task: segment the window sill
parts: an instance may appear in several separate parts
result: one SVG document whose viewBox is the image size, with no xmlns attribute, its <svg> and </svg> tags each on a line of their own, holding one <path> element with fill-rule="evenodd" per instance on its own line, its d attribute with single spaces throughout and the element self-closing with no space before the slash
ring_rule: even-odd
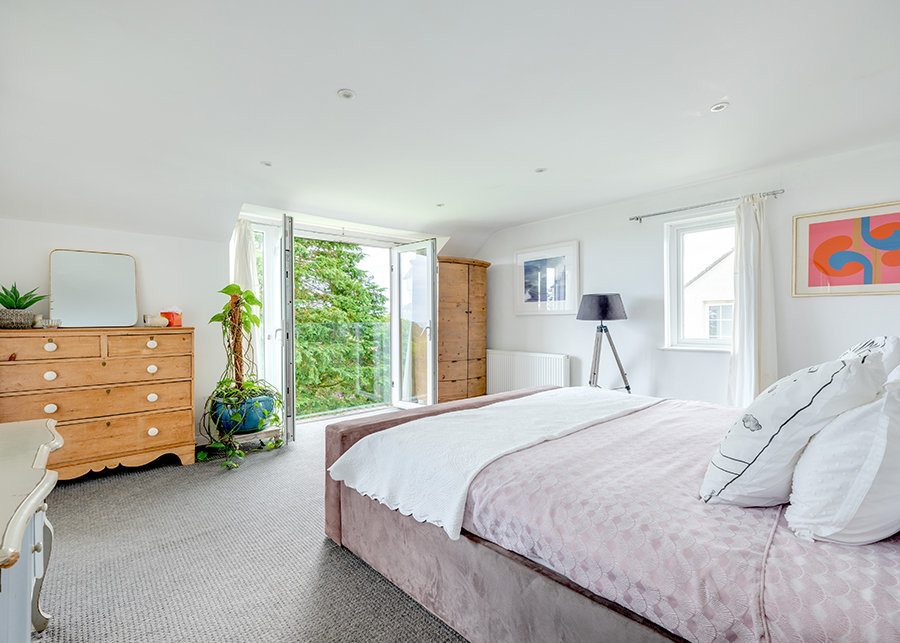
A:
<svg viewBox="0 0 900 643">
<path fill-rule="evenodd" d="M 660 346 L 657 350 L 683 352 L 698 352 L 721 353 L 731 353 L 731 347 L 718 347 L 686 346 Z"/>
</svg>

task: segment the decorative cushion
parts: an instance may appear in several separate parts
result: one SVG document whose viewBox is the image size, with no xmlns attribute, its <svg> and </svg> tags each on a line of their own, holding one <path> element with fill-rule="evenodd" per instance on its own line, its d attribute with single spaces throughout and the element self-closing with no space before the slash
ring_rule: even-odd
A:
<svg viewBox="0 0 900 643">
<path fill-rule="evenodd" d="M 841 413 L 875 400 L 886 379 L 880 351 L 865 356 L 825 363 L 798 371 L 774 384 L 756 398 L 729 430 L 711 461 L 700 491 L 703 502 L 730 504 L 741 506 L 771 506 L 785 503 L 789 500 L 793 470 L 809 439 Z"/>
<path fill-rule="evenodd" d="M 844 413 L 831 422 L 810 440 L 795 469 L 790 504 L 785 514 L 789 525 L 799 538 L 859 545 L 875 542 L 900 531 L 900 441 L 900 389 L 890 385 L 883 395 L 871 403 Z"/>
<path fill-rule="evenodd" d="M 843 353 L 838 359 L 845 359 L 855 357 L 862 357 L 875 352 L 881 352 L 885 371 L 888 375 L 887 380 L 891 381 L 900 379 L 900 338 L 893 336 L 879 336 L 859 343 Z"/>
</svg>

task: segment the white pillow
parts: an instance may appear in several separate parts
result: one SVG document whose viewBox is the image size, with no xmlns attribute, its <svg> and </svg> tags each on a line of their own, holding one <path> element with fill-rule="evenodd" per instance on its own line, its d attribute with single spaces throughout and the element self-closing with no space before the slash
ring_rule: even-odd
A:
<svg viewBox="0 0 900 643">
<path fill-rule="evenodd" d="M 837 359 L 845 359 L 865 356 L 875 352 L 881 352 L 885 371 L 888 375 L 888 381 L 900 379 L 900 338 L 893 336 L 879 336 L 859 343 L 846 351 Z"/>
<path fill-rule="evenodd" d="M 776 505 L 788 502 L 794 467 L 811 437 L 841 413 L 874 400 L 884 384 L 886 376 L 879 351 L 866 356 L 830 362 L 799 371 L 777 382 L 757 397 L 729 430 L 712 459 L 700 490 L 700 497 L 704 502 L 730 504 L 747 507 Z"/>
<path fill-rule="evenodd" d="M 858 545 L 875 542 L 900 531 L 900 397 L 900 388 L 889 386 L 883 396 L 871 403 L 840 415 L 813 437 L 799 460 L 794 473 L 791 503 L 785 514 L 790 527 L 800 538 Z"/>
</svg>

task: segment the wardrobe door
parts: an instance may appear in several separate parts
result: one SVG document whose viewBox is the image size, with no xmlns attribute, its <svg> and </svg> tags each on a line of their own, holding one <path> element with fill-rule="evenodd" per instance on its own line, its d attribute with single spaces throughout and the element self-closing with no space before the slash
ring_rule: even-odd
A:
<svg viewBox="0 0 900 643">
<path fill-rule="evenodd" d="M 483 360 L 486 355 L 486 308 L 487 304 L 486 297 L 486 268 L 482 266 L 470 265 L 468 271 L 468 354 L 468 360 Z"/>
</svg>

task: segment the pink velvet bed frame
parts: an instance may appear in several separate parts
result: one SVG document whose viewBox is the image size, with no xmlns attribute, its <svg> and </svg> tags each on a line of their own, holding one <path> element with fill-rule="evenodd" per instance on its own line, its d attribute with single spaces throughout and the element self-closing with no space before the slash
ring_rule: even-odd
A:
<svg viewBox="0 0 900 643">
<path fill-rule="evenodd" d="M 650 621 L 579 586 L 554 571 L 467 532 L 458 541 L 451 541 L 439 527 L 404 516 L 330 478 L 326 471 L 325 507 L 327 536 L 354 553 L 472 643 L 548 643 L 554 641 L 636 643 L 684 640 Z M 326 469 L 356 442 L 367 435 L 423 417 L 479 407 L 555 388 L 547 386 L 481 397 L 335 423 L 326 427 Z"/>
</svg>

